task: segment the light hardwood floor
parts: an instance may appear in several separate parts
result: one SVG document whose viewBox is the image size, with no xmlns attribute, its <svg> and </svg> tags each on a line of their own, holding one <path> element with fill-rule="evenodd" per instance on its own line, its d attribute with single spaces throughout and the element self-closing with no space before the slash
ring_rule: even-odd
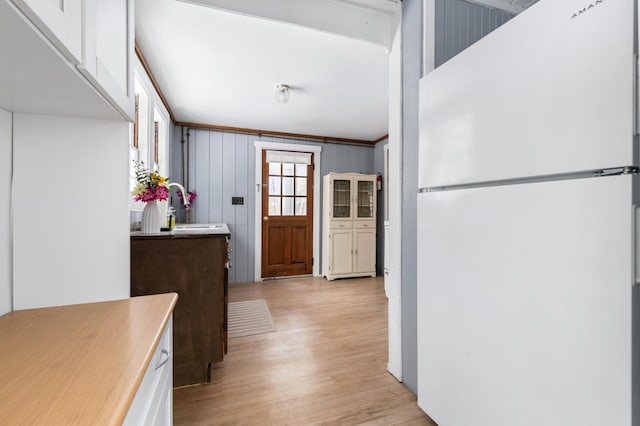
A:
<svg viewBox="0 0 640 426">
<path fill-rule="evenodd" d="M 211 384 L 181 388 L 174 391 L 174 421 L 176 425 L 306 425 L 310 424 L 343 425 L 369 424 L 374 425 L 435 425 L 417 406 L 415 396 L 386 371 L 387 355 L 387 306 L 382 278 L 372 278 L 329 281 L 317 278 L 305 278 L 230 285 L 229 301 L 265 299 L 271 311 L 277 331 L 267 334 L 230 338 L 225 360 L 213 367 Z"/>
</svg>

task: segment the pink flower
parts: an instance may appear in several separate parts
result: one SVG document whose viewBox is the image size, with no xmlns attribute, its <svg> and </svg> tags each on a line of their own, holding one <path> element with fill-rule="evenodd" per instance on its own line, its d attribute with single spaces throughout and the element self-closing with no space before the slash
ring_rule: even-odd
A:
<svg viewBox="0 0 640 426">
<path fill-rule="evenodd" d="M 187 193 L 189 204 L 185 206 L 185 209 L 190 209 L 197 196 L 197 194 L 195 192 L 189 191 Z M 183 200 L 182 192 L 180 191 L 176 191 L 177 196 L 182 200 Z"/>
<path fill-rule="evenodd" d="M 143 192 L 135 196 L 134 200 L 137 201 L 147 202 L 152 201 L 163 201 L 168 199 L 169 193 L 167 188 L 163 186 L 157 186 L 153 187 L 151 186 L 146 188 Z"/>
<path fill-rule="evenodd" d="M 132 192 L 135 201 L 149 202 L 152 201 L 163 201 L 168 199 L 169 195 L 169 190 L 167 186 L 169 179 L 158 174 L 158 172 L 152 172 L 145 167 L 143 162 L 134 161 L 136 180 L 137 183 Z"/>
</svg>

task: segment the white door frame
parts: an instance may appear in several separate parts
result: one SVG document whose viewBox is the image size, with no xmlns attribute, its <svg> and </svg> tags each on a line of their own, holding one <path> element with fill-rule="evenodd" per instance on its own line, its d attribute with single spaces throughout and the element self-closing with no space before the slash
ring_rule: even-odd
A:
<svg viewBox="0 0 640 426">
<path fill-rule="evenodd" d="M 314 203 L 313 210 L 313 259 L 314 259 L 312 272 L 315 277 L 319 277 L 320 249 L 320 203 L 321 177 L 320 175 L 322 146 L 259 141 L 254 141 L 255 153 L 255 182 L 256 186 L 255 207 L 255 254 L 254 281 L 261 281 L 262 261 L 262 197 L 261 193 L 262 183 L 262 155 L 263 151 L 269 149 L 297 152 L 313 152 L 314 175 L 313 190 Z"/>
<path fill-rule="evenodd" d="M 391 49 L 389 53 L 389 105 L 388 168 L 389 173 L 386 177 L 386 186 L 388 194 L 388 232 L 385 236 L 385 248 L 389 250 L 385 255 L 385 290 L 388 300 L 388 360 L 387 369 L 399 382 L 403 379 L 402 305 L 402 186 L 402 36 L 402 18 L 401 13 L 397 17 L 395 32 Z"/>
</svg>

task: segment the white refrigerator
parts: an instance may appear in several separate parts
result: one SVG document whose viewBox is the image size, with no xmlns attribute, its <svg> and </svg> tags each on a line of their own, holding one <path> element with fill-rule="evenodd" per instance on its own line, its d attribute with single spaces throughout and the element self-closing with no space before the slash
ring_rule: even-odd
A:
<svg viewBox="0 0 640 426">
<path fill-rule="evenodd" d="M 640 297 L 636 285 L 640 280 L 637 258 L 638 195 L 637 78 L 637 6 L 634 0 L 543 0 L 424 77 L 420 87 L 420 164 L 418 210 L 418 405 L 441 426 L 640 425 L 639 359 Z"/>
</svg>

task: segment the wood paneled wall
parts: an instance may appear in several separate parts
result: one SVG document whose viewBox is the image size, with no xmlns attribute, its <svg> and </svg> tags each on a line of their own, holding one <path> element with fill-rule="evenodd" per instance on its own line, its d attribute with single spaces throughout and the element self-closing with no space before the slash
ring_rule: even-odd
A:
<svg viewBox="0 0 640 426">
<path fill-rule="evenodd" d="M 229 272 L 229 282 L 248 282 L 254 280 L 255 247 L 254 249 L 255 229 L 254 219 L 256 198 L 255 177 L 255 141 L 263 141 L 307 145 L 321 145 L 321 176 L 331 172 L 347 172 L 374 173 L 374 146 L 322 143 L 263 136 L 241 133 L 234 133 L 192 128 L 190 132 L 189 152 L 190 158 L 189 189 L 198 193 L 191 215 L 192 223 L 205 223 L 226 222 L 232 234 L 231 245 L 231 261 L 233 266 Z M 171 148 L 172 166 L 171 180 L 184 184 L 181 180 L 181 127 L 176 127 Z M 244 205 L 231 205 L 232 197 L 244 197 Z M 186 155 L 186 127 L 185 129 L 185 157 Z M 322 181 L 314 183 L 321 186 Z"/>
<path fill-rule="evenodd" d="M 435 4 L 435 67 L 439 66 L 489 33 L 511 19 L 514 15 L 498 10 L 484 7 L 461 0 L 437 0 Z"/>
</svg>

